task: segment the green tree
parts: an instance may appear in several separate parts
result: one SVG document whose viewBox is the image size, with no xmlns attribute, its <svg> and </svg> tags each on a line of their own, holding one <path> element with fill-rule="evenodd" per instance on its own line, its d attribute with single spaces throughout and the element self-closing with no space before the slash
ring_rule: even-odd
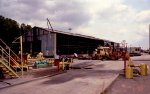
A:
<svg viewBox="0 0 150 94">
<path fill-rule="evenodd" d="M 20 30 L 19 25 L 16 21 L 8 18 L 6 18 L 2 16 L 0 16 L 0 38 L 4 41 L 10 46 L 10 45 L 15 38 L 18 37 L 19 37 L 20 33 L 19 35 Z"/>
<path fill-rule="evenodd" d="M 22 23 L 20 28 L 21 30 L 21 35 L 23 35 L 28 32 L 32 30 L 32 27 L 30 25 L 26 25 L 23 23 Z"/>
<path fill-rule="evenodd" d="M 20 49 L 20 44 L 18 43 L 13 43 L 14 41 L 19 42 L 19 40 L 16 40 L 17 39 L 19 39 L 19 36 L 24 35 L 28 34 L 26 33 L 32 30 L 32 27 L 29 25 L 27 25 L 23 23 L 22 23 L 19 28 L 19 24 L 17 23 L 18 22 L 9 18 L 6 18 L 0 15 L 0 37 L 7 45 L 11 47 L 14 52 L 18 53 L 19 47 Z"/>
</svg>

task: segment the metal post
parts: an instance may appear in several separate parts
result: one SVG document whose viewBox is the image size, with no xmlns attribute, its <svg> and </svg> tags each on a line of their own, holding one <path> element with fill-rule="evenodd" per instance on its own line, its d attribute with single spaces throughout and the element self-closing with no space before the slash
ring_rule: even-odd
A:
<svg viewBox="0 0 150 94">
<path fill-rule="evenodd" d="M 150 53 L 150 23 L 149 25 L 149 55 Z"/>
<path fill-rule="evenodd" d="M 65 66 L 64 59 L 63 57 L 62 64 L 62 69 L 64 72 Z"/>
<path fill-rule="evenodd" d="M 10 48 L 8 48 L 9 50 L 9 68 L 10 66 L 10 56 L 11 58 L 10 53 Z"/>
<path fill-rule="evenodd" d="M 2 58 L 4 58 L 4 49 L 2 47 Z"/>
<path fill-rule="evenodd" d="M 131 52 L 131 46 L 130 44 L 130 48 L 129 55 Z"/>
<path fill-rule="evenodd" d="M 23 76 L 23 63 L 22 56 L 23 52 L 22 45 L 22 36 L 20 36 L 20 48 L 21 52 L 20 50 L 21 54 L 20 52 L 21 58 L 21 63 L 22 71 L 21 69 L 22 73 L 22 78 Z"/>
<path fill-rule="evenodd" d="M 126 59 L 124 57 L 124 75 L 126 71 Z"/>
</svg>

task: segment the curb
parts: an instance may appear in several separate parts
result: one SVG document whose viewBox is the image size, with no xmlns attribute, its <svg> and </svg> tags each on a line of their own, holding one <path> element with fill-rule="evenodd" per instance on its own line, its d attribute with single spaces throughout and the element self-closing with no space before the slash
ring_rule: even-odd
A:
<svg viewBox="0 0 150 94">
<path fill-rule="evenodd" d="M 1 87 L 0 90 L 3 89 L 8 88 L 19 85 L 28 83 L 33 81 L 40 80 L 41 79 L 50 77 L 54 76 L 68 72 L 66 71 L 61 71 L 63 72 L 59 72 L 54 74 L 41 77 L 30 79 L 32 80 L 29 80 L 15 84 L 9 85 L 10 86 Z"/>
<path fill-rule="evenodd" d="M 104 93 L 108 94 L 106 93 L 107 91 L 116 80 L 119 76 L 119 74 L 117 74 L 113 81 L 101 92 L 99 93 L 102 94 L 106 94 Z"/>
</svg>

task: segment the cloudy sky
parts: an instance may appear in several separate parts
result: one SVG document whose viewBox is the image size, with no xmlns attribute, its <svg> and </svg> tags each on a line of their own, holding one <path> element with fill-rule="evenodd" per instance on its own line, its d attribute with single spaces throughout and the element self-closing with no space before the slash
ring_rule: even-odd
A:
<svg viewBox="0 0 150 94">
<path fill-rule="evenodd" d="M 70 32 L 79 33 L 81 34 L 93 36 L 99 38 L 115 41 L 120 43 L 122 40 L 126 40 L 128 44 L 128 46 L 140 46 L 146 50 L 149 46 L 148 38 L 149 34 L 149 30 L 148 27 L 150 23 L 150 0 L 0 0 L 0 15 L 11 18 L 15 20 L 21 24 L 22 23 L 28 24 L 32 26 L 37 26 L 46 28 L 47 27 L 47 23 L 46 18 L 49 18 L 53 27 L 53 28 L 58 30 Z M 70 31 L 68 29 L 68 28 L 72 28 L 72 30 Z"/>
</svg>

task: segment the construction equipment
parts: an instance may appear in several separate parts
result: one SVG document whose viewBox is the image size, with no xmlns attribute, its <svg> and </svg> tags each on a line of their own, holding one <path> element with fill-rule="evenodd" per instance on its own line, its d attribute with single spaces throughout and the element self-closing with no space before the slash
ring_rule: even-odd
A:
<svg viewBox="0 0 150 94">
<path fill-rule="evenodd" d="M 108 47 L 106 47 L 98 46 L 97 49 L 95 49 L 94 53 L 93 51 L 92 59 L 97 59 L 100 60 L 98 59 L 102 60 L 108 56 L 108 50 L 107 52 Z"/>
<path fill-rule="evenodd" d="M 96 50 L 95 48 L 95 51 L 93 51 L 92 59 L 100 60 L 107 59 L 112 60 L 116 60 L 120 58 L 121 58 L 121 52 L 116 50 L 112 50 L 114 49 L 110 46 L 108 47 L 104 47 L 99 45 Z"/>
</svg>

